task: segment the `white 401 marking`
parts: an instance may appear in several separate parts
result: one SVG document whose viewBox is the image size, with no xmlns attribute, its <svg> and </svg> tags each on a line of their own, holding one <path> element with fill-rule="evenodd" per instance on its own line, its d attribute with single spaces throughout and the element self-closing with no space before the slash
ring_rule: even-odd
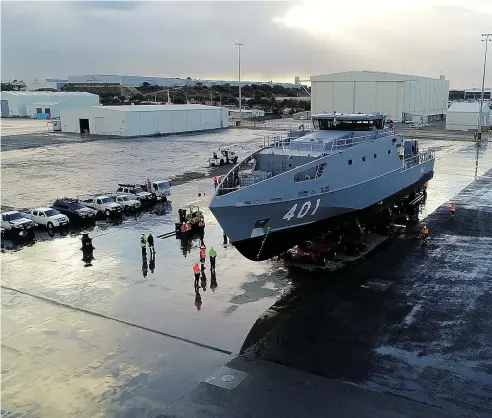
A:
<svg viewBox="0 0 492 418">
<path fill-rule="evenodd" d="M 311 201 L 307 201 L 302 204 L 302 205 L 297 214 L 297 218 L 301 219 L 302 218 L 308 213 L 311 208 L 312 204 Z M 296 212 L 297 210 L 298 204 L 296 204 L 284 215 L 283 220 L 290 220 L 296 216 Z M 319 207 L 320 201 L 320 199 L 317 199 L 315 208 L 314 209 L 310 214 L 312 216 L 314 215 Z"/>
</svg>

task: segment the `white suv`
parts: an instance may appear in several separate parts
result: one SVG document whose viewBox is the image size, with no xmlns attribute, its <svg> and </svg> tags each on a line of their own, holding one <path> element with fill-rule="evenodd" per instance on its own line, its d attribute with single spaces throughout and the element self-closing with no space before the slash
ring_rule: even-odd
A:
<svg viewBox="0 0 492 418">
<path fill-rule="evenodd" d="M 113 196 L 114 201 L 122 206 L 124 209 L 129 210 L 136 210 L 141 207 L 141 202 L 134 198 L 133 195 L 118 194 L 118 195 Z"/>
<path fill-rule="evenodd" d="M 36 208 L 29 211 L 27 215 L 34 223 L 40 225 L 45 226 L 50 229 L 56 227 L 60 227 L 65 226 L 69 224 L 69 218 L 56 210 L 52 208 L 43 207 L 41 208 Z"/>
</svg>

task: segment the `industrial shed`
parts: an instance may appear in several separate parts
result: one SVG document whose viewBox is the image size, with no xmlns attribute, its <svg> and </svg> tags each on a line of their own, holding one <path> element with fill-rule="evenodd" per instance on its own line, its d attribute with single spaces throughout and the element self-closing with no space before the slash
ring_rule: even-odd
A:
<svg viewBox="0 0 492 418">
<path fill-rule="evenodd" d="M 44 114 L 44 116 L 58 117 L 61 110 L 99 105 L 99 96 L 90 93 L 82 92 L 57 92 L 35 91 L 4 91 L 2 94 L 2 116 L 19 117 L 31 116 L 33 114 L 32 110 L 34 104 L 35 113 Z M 28 115 L 28 107 L 31 111 Z"/>
<path fill-rule="evenodd" d="M 63 132 L 84 133 L 113 136 L 130 137 L 184 133 L 224 128 L 228 127 L 228 112 L 226 108 L 201 105 L 160 105 L 96 106 L 80 109 L 62 110 L 61 115 L 61 127 Z"/>
<path fill-rule="evenodd" d="M 477 131 L 479 118 L 480 107 L 480 103 L 476 102 L 456 102 L 451 105 L 447 111 L 446 120 L 446 130 L 468 131 L 470 130 Z M 484 103 L 482 111 L 482 126 L 486 127 L 490 125 L 490 109 L 488 105 Z"/>
<path fill-rule="evenodd" d="M 352 71 L 348 72 L 311 76 L 311 114 L 330 113 L 381 113 L 386 114 L 387 118 L 399 122 L 403 121 L 426 122 L 443 118 L 448 105 L 449 89 L 449 81 L 442 76 L 438 79 L 392 73 L 365 71 Z"/>
</svg>

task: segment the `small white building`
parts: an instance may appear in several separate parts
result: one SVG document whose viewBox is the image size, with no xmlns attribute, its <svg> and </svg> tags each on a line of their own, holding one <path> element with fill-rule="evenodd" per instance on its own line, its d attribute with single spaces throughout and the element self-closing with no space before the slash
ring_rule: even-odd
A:
<svg viewBox="0 0 492 418">
<path fill-rule="evenodd" d="M 260 118 L 264 117 L 265 113 L 264 110 L 258 109 L 242 109 L 241 112 L 237 109 L 229 109 L 229 117 L 232 119 L 251 119 Z"/>
<path fill-rule="evenodd" d="M 446 115 L 446 130 L 469 131 L 477 131 L 478 129 L 480 106 L 480 102 L 455 102 L 448 108 Z M 490 116 L 490 109 L 488 105 L 484 103 L 482 111 L 482 126 L 490 126 L 491 121 Z"/>
<path fill-rule="evenodd" d="M 183 105 L 136 105 L 114 106 L 96 106 L 79 109 L 61 110 L 61 127 L 63 132 L 78 133 L 86 133 L 98 135 L 129 137 L 185 133 L 224 128 L 228 128 L 228 112 L 226 108 L 191 104 Z"/>
<path fill-rule="evenodd" d="M 425 77 L 392 73 L 369 71 L 351 71 L 322 75 L 311 76 L 311 114 L 330 113 L 381 113 L 387 115 L 387 119 L 391 119 L 398 122 L 403 121 L 426 122 L 443 118 L 448 105 L 449 91 L 449 81 L 442 76 L 438 79 Z"/>
<path fill-rule="evenodd" d="M 26 90 L 33 91 L 41 89 L 52 89 L 57 90 L 61 89 L 64 85 L 68 84 L 68 79 L 58 79 L 50 78 L 42 79 L 34 78 L 34 79 L 26 81 Z"/>
<path fill-rule="evenodd" d="M 36 91 L 4 91 L 1 98 L 2 104 L 2 116 L 19 117 L 24 117 L 32 115 L 33 113 L 49 115 L 52 117 L 57 117 L 62 109 L 76 108 L 99 105 L 99 96 L 94 94 L 83 92 L 58 92 Z M 30 114 L 28 115 L 27 110 L 28 106 Z M 34 107 L 35 112 L 31 112 Z"/>
</svg>

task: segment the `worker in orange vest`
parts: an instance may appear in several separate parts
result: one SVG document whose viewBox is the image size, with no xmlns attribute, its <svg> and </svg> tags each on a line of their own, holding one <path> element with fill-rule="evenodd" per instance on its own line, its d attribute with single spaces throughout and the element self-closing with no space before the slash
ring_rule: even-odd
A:
<svg viewBox="0 0 492 418">
<path fill-rule="evenodd" d="M 206 257 L 206 250 L 205 246 L 202 246 L 200 249 L 200 261 L 202 265 L 203 269 Z"/>
<path fill-rule="evenodd" d="M 451 214 L 451 218 L 454 219 L 454 217 L 456 209 L 456 205 L 454 202 L 451 207 L 451 211 L 450 209 Z"/>
<path fill-rule="evenodd" d="M 193 266 L 193 270 L 195 278 L 195 283 L 194 281 L 195 287 L 198 287 L 199 283 L 200 275 L 200 268 L 198 263 L 195 263 Z"/>
<path fill-rule="evenodd" d="M 423 226 L 425 227 L 423 227 L 421 232 L 422 234 L 423 243 L 426 243 L 428 235 L 429 235 L 429 231 L 426 225 Z"/>
<path fill-rule="evenodd" d="M 216 176 L 213 178 L 215 190 L 217 188 L 218 182 L 218 177 Z"/>
</svg>

